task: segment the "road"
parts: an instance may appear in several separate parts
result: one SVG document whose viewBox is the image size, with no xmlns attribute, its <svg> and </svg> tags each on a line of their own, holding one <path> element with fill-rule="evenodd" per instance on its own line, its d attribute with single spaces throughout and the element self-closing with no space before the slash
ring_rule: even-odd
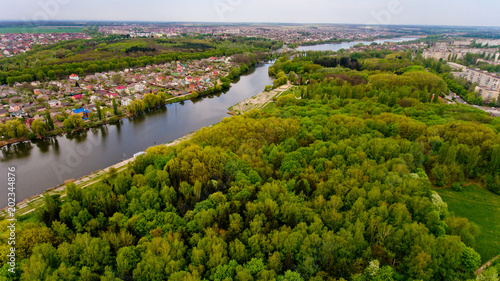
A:
<svg viewBox="0 0 500 281">
<path fill-rule="evenodd" d="M 498 117 L 500 117 L 500 108 L 488 107 L 484 106 L 472 105 L 469 104 L 460 97 L 451 93 L 447 96 L 446 97 L 447 99 L 453 101 L 463 104 L 475 107 L 476 108 L 480 109 L 489 113 L 493 116 Z"/>
</svg>

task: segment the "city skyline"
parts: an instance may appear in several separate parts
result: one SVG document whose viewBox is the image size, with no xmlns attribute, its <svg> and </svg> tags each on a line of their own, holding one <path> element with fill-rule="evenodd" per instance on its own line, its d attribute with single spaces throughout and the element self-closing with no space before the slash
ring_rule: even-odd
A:
<svg viewBox="0 0 500 281">
<path fill-rule="evenodd" d="M 140 21 L 163 22 L 196 22 L 219 23 L 290 23 L 308 24 L 309 23 L 326 24 L 407 25 L 481 26 L 500 26 L 500 21 L 495 13 L 500 9 L 500 3 L 490 3 L 484 0 L 471 4 L 470 1 L 442 1 L 438 3 L 428 0 L 419 1 L 409 0 L 377 0 L 373 1 L 361 0 L 345 2 L 338 1 L 314 0 L 306 5 L 296 0 L 291 0 L 284 3 L 274 0 L 216 0 L 208 1 L 194 0 L 182 3 L 167 1 L 146 0 L 139 3 L 129 0 L 117 0 L 101 1 L 91 0 L 83 2 L 71 0 L 41 0 L 39 1 L 19 1 L 3 4 L 3 8 L 0 12 L 0 20 L 19 20 L 27 22 L 40 21 L 74 20 L 83 21 Z"/>
</svg>

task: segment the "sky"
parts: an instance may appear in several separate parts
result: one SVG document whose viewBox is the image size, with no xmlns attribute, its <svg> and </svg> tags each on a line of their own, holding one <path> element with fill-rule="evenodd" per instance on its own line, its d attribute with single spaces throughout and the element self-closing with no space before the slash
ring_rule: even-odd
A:
<svg viewBox="0 0 500 281">
<path fill-rule="evenodd" d="M 15 0 L 0 0 L 0 20 L 17 20 L 32 21 L 36 20 L 127 21 L 191 22 L 267 22 L 290 23 L 337 23 L 411 25 L 451 25 L 474 26 L 500 26 L 500 1 L 496 0 L 313 0 L 181 0 L 174 1 L 166 0 Z"/>
</svg>

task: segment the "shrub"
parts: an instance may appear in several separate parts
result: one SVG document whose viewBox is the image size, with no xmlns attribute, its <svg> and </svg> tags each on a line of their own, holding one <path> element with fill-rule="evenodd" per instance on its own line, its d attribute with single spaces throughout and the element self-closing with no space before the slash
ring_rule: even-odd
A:
<svg viewBox="0 0 500 281">
<path fill-rule="evenodd" d="M 456 182 L 452 184 L 452 189 L 455 191 L 460 192 L 462 191 L 462 187 L 460 183 Z"/>
</svg>

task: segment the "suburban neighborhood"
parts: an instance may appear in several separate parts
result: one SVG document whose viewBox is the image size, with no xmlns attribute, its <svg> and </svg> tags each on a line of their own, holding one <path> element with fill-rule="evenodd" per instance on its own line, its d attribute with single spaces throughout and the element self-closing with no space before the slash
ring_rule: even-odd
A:
<svg viewBox="0 0 500 281">
<path fill-rule="evenodd" d="M 205 59 L 185 62 L 175 61 L 159 65 L 149 65 L 145 67 L 124 69 L 123 71 L 112 71 L 92 74 L 81 77 L 75 74 L 71 74 L 68 79 L 48 82 L 15 83 L 12 87 L 6 85 L 0 86 L 0 120 L 4 122 L 18 118 L 24 118 L 26 124 L 29 128 L 35 119 L 43 120 L 45 113 L 49 112 L 52 119 L 56 120 L 56 125 L 61 126 L 63 121 L 70 115 L 75 114 L 81 115 L 83 120 L 88 120 L 90 114 L 97 112 L 96 103 L 102 108 L 111 108 L 114 101 L 121 112 L 126 112 L 129 105 L 134 101 L 143 99 L 146 94 L 165 93 L 166 101 L 187 96 L 194 97 L 221 83 L 220 79 L 229 74 L 232 68 L 239 65 L 231 61 L 231 57 L 212 57 Z M 112 116 L 111 111 L 105 111 L 107 117 Z"/>
<path fill-rule="evenodd" d="M 47 45 L 56 43 L 62 41 L 80 39 L 88 39 L 92 38 L 88 35 L 83 33 L 50 33 L 46 34 L 40 33 L 9 33 L 5 34 L 0 34 L 0 58 L 5 57 L 11 57 L 18 54 L 24 53 L 31 50 L 34 45 Z"/>
</svg>

